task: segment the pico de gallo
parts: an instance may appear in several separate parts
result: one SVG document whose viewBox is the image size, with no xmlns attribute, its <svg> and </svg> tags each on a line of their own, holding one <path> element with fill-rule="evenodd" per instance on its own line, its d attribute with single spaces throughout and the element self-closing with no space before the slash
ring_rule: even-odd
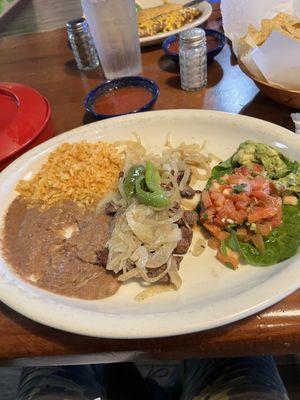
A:
<svg viewBox="0 0 300 400">
<path fill-rule="evenodd" d="M 268 176 L 268 170 L 261 164 L 257 162 L 251 162 L 248 157 L 246 164 L 235 167 L 231 164 L 230 168 L 224 168 L 224 174 L 210 179 L 209 184 L 201 194 L 200 209 L 200 223 L 212 235 L 208 240 L 209 246 L 217 250 L 216 256 L 218 260 L 234 269 L 238 268 L 242 254 L 238 246 L 232 246 L 228 245 L 230 237 L 234 234 L 235 239 L 240 243 L 247 243 L 254 247 L 262 255 L 265 251 L 265 242 L 272 232 L 283 223 L 283 209 L 284 205 L 298 206 L 298 194 L 290 191 L 282 184 L 278 184 Z"/>
</svg>

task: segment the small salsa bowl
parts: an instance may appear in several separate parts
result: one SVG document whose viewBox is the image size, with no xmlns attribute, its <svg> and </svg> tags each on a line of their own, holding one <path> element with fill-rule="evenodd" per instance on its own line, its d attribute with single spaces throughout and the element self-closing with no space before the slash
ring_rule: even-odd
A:
<svg viewBox="0 0 300 400">
<path fill-rule="evenodd" d="M 155 103 L 160 93 L 158 85 L 152 80 L 144 77 L 134 76 L 129 77 L 125 77 L 107 81 L 91 90 L 86 97 L 84 104 L 86 110 L 98 119 L 103 119 L 123 115 L 145 111 L 148 111 Z M 126 91 L 127 96 L 124 97 L 126 88 L 132 88 L 131 91 L 131 99 L 128 93 L 130 89 Z M 130 98 L 133 103 L 130 108 Z M 139 103 L 138 95 L 140 95 L 140 105 Z M 107 112 L 110 108 L 112 112 Z"/>
<path fill-rule="evenodd" d="M 210 65 L 214 60 L 215 56 L 219 54 L 223 48 L 226 42 L 226 38 L 224 34 L 218 31 L 210 29 L 204 29 L 206 35 L 207 41 L 214 41 L 216 45 L 211 47 L 213 48 L 207 50 L 207 64 Z M 176 41 L 180 41 L 178 35 L 172 35 L 166 39 L 163 43 L 162 47 L 164 52 L 166 56 L 173 60 L 179 66 L 179 56 L 178 51 L 171 50 L 170 48 Z"/>
</svg>

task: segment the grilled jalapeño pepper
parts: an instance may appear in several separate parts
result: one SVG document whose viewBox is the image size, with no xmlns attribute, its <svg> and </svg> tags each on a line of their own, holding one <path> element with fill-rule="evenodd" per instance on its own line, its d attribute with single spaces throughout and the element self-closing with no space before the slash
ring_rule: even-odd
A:
<svg viewBox="0 0 300 400">
<path fill-rule="evenodd" d="M 164 191 L 160 188 L 157 190 L 153 192 L 148 192 L 144 190 L 144 189 L 146 185 L 145 179 L 142 175 L 136 179 L 135 184 L 135 193 L 136 197 L 140 203 L 151 206 L 156 208 L 160 208 L 168 206 L 170 202 L 170 200 Z"/>
<path fill-rule="evenodd" d="M 148 189 L 150 192 L 154 192 L 158 190 L 162 190 L 161 189 L 160 183 L 161 184 L 159 172 L 158 171 L 150 161 L 146 161 L 145 178 L 146 185 Z"/>
<path fill-rule="evenodd" d="M 144 177 L 145 173 L 145 169 L 143 165 L 133 165 L 129 170 L 123 183 L 123 185 L 124 191 L 127 197 L 132 197 L 135 193 L 135 183 L 137 178 L 141 176 Z"/>
</svg>

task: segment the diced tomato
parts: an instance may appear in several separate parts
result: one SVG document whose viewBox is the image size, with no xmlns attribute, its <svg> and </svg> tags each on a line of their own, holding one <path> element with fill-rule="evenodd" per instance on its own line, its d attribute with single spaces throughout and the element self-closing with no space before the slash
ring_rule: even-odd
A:
<svg viewBox="0 0 300 400">
<path fill-rule="evenodd" d="M 247 234 L 244 238 L 244 242 L 249 242 L 251 239 L 253 235 L 253 233 L 249 231 L 248 232 Z"/>
<path fill-rule="evenodd" d="M 209 223 L 204 223 L 204 227 L 209 231 L 211 232 L 214 237 L 221 241 L 226 239 L 231 235 L 227 232 L 223 231 L 217 226 L 213 224 Z"/>
<path fill-rule="evenodd" d="M 235 168 L 235 173 L 238 174 L 242 175 L 249 176 L 251 173 L 248 167 L 244 165 L 245 166 L 238 167 L 240 168 Z"/>
<path fill-rule="evenodd" d="M 272 197 L 268 194 L 262 191 L 252 191 L 251 196 L 252 196 L 257 199 L 260 200 L 267 202 L 272 202 Z"/>
<path fill-rule="evenodd" d="M 249 204 L 248 202 L 241 201 L 237 201 L 239 202 L 235 203 L 235 207 L 237 210 L 241 210 L 246 211 Z"/>
<path fill-rule="evenodd" d="M 204 190 L 202 193 L 201 199 L 203 203 L 203 204 L 206 209 L 212 206 L 213 204 L 211 200 L 210 195 L 207 191 Z"/>
<path fill-rule="evenodd" d="M 208 246 L 215 250 L 218 249 L 219 249 L 220 245 L 220 240 L 219 240 L 214 237 L 210 237 L 207 242 Z"/>
<path fill-rule="evenodd" d="M 221 185 L 215 180 L 213 180 L 210 187 L 210 191 L 212 192 L 218 190 L 219 190 Z"/>
<path fill-rule="evenodd" d="M 208 208 L 204 211 L 203 212 L 201 216 L 201 218 L 206 219 L 211 219 L 216 213 L 216 208 L 213 206 Z"/>
<path fill-rule="evenodd" d="M 224 204 L 221 209 L 217 212 L 217 219 L 218 217 L 221 221 L 224 217 L 226 219 L 230 219 L 234 221 L 235 219 L 236 210 L 232 201 L 228 199 L 227 198 Z"/>
<path fill-rule="evenodd" d="M 237 228 L 237 237 L 240 241 L 244 241 L 244 240 L 246 237 L 248 233 L 246 228 L 240 227 L 241 228 Z"/>
<path fill-rule="evenodd" d="M 265 247 L 265 245 L 261 234 L 254 234 L 253 236 L 252 234 L 251 240 L 257 249 L 261 254 L 264 253 Z"/>
<path fill-rule="evenodd" d="M 235 173 L 238 174 L 249 176 L 252 175 L 253 172 L 257 174 L 261 173 L 263 170 L 263 166 L 259 164 L 253 163 L 249 166 L 249 167 L 244 165 L 238 168 L 235 168 Z"/>
<path fill-rule="evenodd" d="M 256 224 L 256 228 L 257 232 L 261 234 L 262 236 L 266 237 L 271 233 L 272 229 L 272 224 L 270 222 L 267 222 L 263 223 L 258 223 Z"/>
<path fill-rule="evenodd" d="M 270 220 L 271 225 L 273 229 L 277 227 L 281 224 L 282 220 L 282 209 L 281 206 L 279 210 L 278 208 L 276 215 Z"/>
<path fill-rule="evenodd" d="M 268 181 L 261 176 L 256 176 L 255 178 L 250 181 L 250 184 L 252 191 L 262 191 L 268 194 L 270 193 L 270 186 Z"/>
<path fill-rule="evenodd" d="M 251 211 L 248 215 L 248 221 L 251 223 L 257 222 L 262 220 L 265 219 L 269 219 L 273 217 L 277 214 L 277 209 L 274 207 L 254 207 L 252 213 Z"/>
<path fill-rule="evenodd" d="M 230 198 L 232 195 L 232 190 L 230 186 L 226 187 L 224 187 L 223 191 L 222 189 L 222 193 L 226 198 Z"/>
<path fill-rule="evenodd" d="M 216 216 L 213 221 L 214 224 L 219 227 L 222 228 L 227 227 L 225 226 L 229 224 L 227 222 L 226 219 L 222 218 L 224 219 L 221 219 Z"/>
<path fill-rule="evenodd" d="M 252 167 L 253 171 L 257 173 L 261 173 L 264 169 L 262 165 L 254 163 L 253 162 Z"/>
<path fill-rule="evenodd" d="M 240 210 L 235 212 L 235 216 L 234 218 L 235 222 L 239 225 L 243 224 L 247 219 L 247 212 L 242 210 Z"/>
<path fill-rule="evenodd" d="M 250 199 L 248 195 L 246 193 L 242 192 L 243 193 L 233 194 L 232 194 L 230 198 L 234 203 L 239 202 L 247 202 L 248 205 L 250 203 Z"/>
<path fill-rule="evenodd" d="M 249 184 L 249 179 L 247 177 L 240 175 L 230 175 L 228 178 L 228 182 L 230 185 L 234 185 Z"/>
<path fill-rule="evenodd" d="M 212 201 L 214 204 L 214 205 L 219 207 L 223 205 L 225 202 L 225 198 L 222 193 L 216 192 L 212 192 L 210 196 Z"/>
<path fill-rule="evenodd" d="M 236 253 L 227 248 L 227 255 L 223 254 L 219 249 L 216 255 L 216 258 L 220 261 L 226 265 L 228 263 L 232 265 L 233 269 L 237 269 L 239 264 L 239 257 L 238 253 Z"/>
</svg>

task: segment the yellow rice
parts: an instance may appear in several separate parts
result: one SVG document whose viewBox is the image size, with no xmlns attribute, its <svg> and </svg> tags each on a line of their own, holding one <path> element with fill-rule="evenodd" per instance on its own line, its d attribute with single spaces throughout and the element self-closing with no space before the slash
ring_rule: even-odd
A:
<svg viewBox="0 0 300 400">
<path fill-rule="evenodd" d="M 107 193 L 117 189 L 118 175 L 122 167 L 122 158 L 115 145 L 104 142 L 89 143 L 85 141 L 73 144 L 64 143 L 51 153 L 47 161 L 36 175 L 30 180 L 22 180 L 18 182 L 16 189 L 20 195 L 34 202 L 41 202 L 43 206 L 49 206 L 59 201 L 68 200 L 75 201 L 79 206 L 89 207 L 94 205 L 98 201 Z"/>
</svg>

